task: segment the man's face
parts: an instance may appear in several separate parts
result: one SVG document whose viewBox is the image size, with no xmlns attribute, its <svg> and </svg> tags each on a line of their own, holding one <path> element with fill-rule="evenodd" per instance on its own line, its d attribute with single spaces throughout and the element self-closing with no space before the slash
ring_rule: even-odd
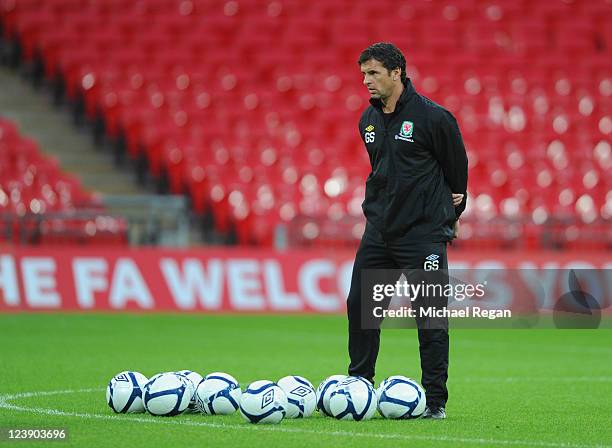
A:
<svg viewBox="0 0 612 448">
<path fill-rule="evenodd" d="M 374 59 L 370 59 L 362 64 L 361 65 L 361 71 L 364 76 L 363 82 L 370 92 L 371 98 L 378 99 L 384 99 L 390 96 L 394 88 L 395 81 L 394 77 L 398 78 L 398 74 L 401 70 L 397 69 L 390 71 L 385 68 L 380 61 Z"/>
</svg>

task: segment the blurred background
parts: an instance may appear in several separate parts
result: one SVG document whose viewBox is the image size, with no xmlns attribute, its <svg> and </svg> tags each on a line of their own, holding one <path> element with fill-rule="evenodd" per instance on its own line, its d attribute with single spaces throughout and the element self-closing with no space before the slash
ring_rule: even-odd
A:
<svg viewBox="0 0 612 448">
<path fill-rule="evenodd" d="M 477 258 L 482 251 L 494 251 L 496 259 L 524 259 L 529 254 L 545 254 L 552 261 L 568 255 L 608 261 L 612 243 L 612 99 L 612 2 L 608 0 L 415 0 L 411 1 L 197 0 L 0 0 L 0 245 L 6 249 L 67 247 L 121 249 L 140 245 L 174 247 L 237 246 L 251 254 L 313 250 L 350 260 L 365 227 L 361 207 L 369 164 L 356 125 L 369 100 L 356 61 L 362 49 L 377 41 L 392 41 L 406 54 L 408 74 L 418 91 L 451 110 L 458 119 L 469 154 L 469 198 L 458 241 L 453 244 L 450 260 Z"/>
<path fill-rule="evenodd" d="M 507 1 L 500 0 L 329 1 L 277 0 L 2 0 L 0 10 L 1 42 L 0 115 L 0 203 L 2 218 L 0 241 L 16 244 L 232 244 L 273 247 L 356 247 L 365 225 L 360 206 L 370 165 L 355 126 L 368 100 L 356 62 L 361 50 L 375 41 L 391 41 L 404 51 L 408 62 L 408 75 L 420 92 L 456 114 L 470 155 L 469 202 L 457 248 L 550 249 L 609 250 L 612 246 L 611 146 L 612 118 L 612 2 L 605 0 Z"/>
</svg>

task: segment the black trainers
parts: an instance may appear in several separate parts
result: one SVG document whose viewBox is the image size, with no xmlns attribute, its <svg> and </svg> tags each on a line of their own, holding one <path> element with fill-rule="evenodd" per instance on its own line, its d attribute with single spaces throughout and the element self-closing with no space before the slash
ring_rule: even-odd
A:
<svg viewBox="0 0 612 448">
<path fill-rule="evenodd" d="M 422 418 L 426 419 L 430 418 L 431 419 L 446 419 L 445 407 L 441 406 L 432 406 L 431 409 L 428 405 L 422 415 Z"/>
</svg>

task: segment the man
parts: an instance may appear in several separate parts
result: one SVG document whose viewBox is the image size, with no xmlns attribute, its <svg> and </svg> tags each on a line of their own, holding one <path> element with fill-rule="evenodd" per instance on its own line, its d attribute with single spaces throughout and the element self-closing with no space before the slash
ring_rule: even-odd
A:
<svg viewBox="0 0 612 448">
<path fill-rule="evenodd" d="M 375 367 L 380 341 L 380 329 L 363 329 L 361 323 L 361 285 L 362 269 L 423 269 L 425 263 L 435 259 L 438 269 L 447 269 L 446 244 L 457 236 L 459 217 L 465 208 L 467 193 L 467 157 L 458 125 L 452 114 L 437 104 L 417 93 L 406 75 L 406 61 L 400 50 L 390 43 L 376 43 L 363 51 L 358 62 L 371 98 L 370 105 L 363 113 L 359 123 L 359 131 L 369 155 L 372 170 L 366 182 L 366 193 L 362 207 L 367 220 L 366 228 L 356 255 L 347 305 L 349 328 L 349 375 L 364 377 L 374 383 Z M 449 345 L 448 328 L 426 329 L 419 326 L 417 321 L 423 385 L 426 391 L 427 407 L 423 417 L 441 419 L 446 418 L 448 358 Z"/>
</svg>

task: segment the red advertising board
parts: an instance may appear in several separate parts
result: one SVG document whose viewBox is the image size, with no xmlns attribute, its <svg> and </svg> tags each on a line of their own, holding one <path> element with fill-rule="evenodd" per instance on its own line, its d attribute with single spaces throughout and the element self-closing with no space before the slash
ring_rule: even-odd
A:
<svg viewBox="0 0 612 448">
<path fill-rule="evenodd" d="M 168 311 L 284 313 L 344 313 L 352 268 L 354 253 L 307 250 L 281 252 L 270 250 L 232 248 L 173 250 L 155 248 L 125 249 L 76 248 L 65 247 L 52 249 L 7 247 L 0 250 L 0 312 L 11 312 L 45 310 L 102 311 Z M 450 267 L 460 269 L 484 268 L 491 269 L 527 268 L 533 270 L 580 268 L 599 269 L 612 269 L 612 261 L 606 253 L 554 252 L 523 253 L 487 252 L 470 253 L 456 252 L 449 251 Z M 509 284 L 504 287 L 512 289 L 515 285 Z"/>
</svg>

